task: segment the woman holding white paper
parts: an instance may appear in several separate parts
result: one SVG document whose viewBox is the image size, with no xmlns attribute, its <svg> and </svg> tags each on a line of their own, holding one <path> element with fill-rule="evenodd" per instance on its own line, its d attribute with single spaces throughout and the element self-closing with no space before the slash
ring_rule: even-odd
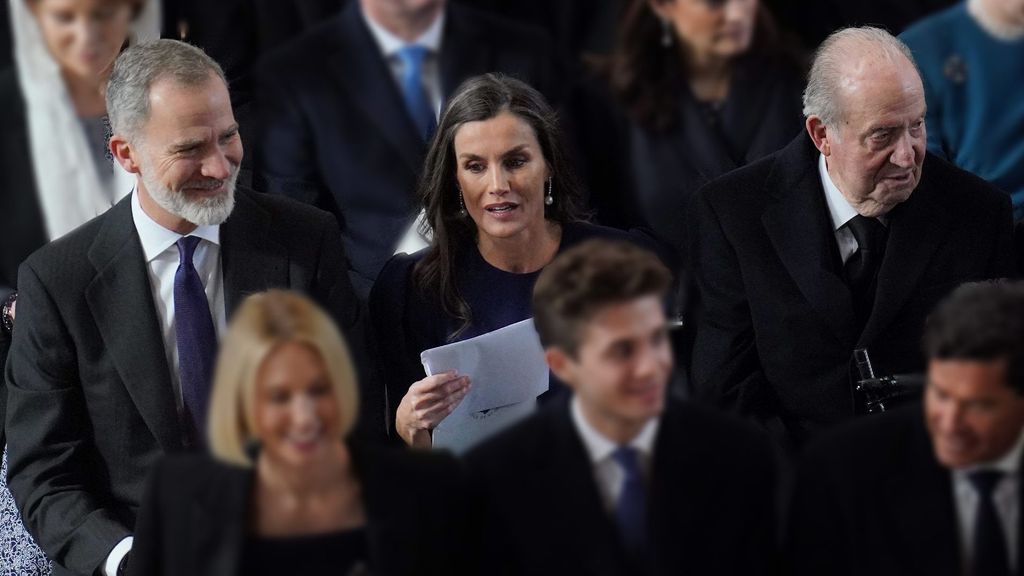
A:
<svg viewBox="0 0 1024 576">
<path fill-rule="evenodd" d="M 555 112 L 537 91 L 520 81 L 489 73 L 466 81 L 448 101 L 426 159 L 419 192 L 432 245 L 412 255 L 398 254 L 384 268 L 371 294 L 370 303 L 380 371 L 386 386 L 390 435 L 415 447 L 430 447 L 432 430 L 459 405 L 472 386 L 472 374 L 458 374 L 452 371 L 424 377 L 419 357 L 423 350 L 478 336 L 531 317 L 530 302 L 533 285 L 541 270 L 561 251 L 590 237 L 645 241 L 642 236 L 586 223 L 581 212 L 582 193 L 568 162 Z"/>
</svg>

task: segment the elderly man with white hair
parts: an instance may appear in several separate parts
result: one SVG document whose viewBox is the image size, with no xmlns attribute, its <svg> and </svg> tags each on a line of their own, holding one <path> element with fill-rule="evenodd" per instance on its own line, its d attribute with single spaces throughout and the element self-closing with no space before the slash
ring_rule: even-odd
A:
<svg viewBox="0 0 1024 576">
<path fill-rule="evenodd" d="M 789 446 L 799 445 L 818 430 L 863 411 L 864 403 L 855 391 L 857 376 L 851 358 L 855 349 L 868 349 L 878 375 L 918 372 L 925 366 L 919 343 L 926 316 L 937 302 L 962 282 L 1007 276 L 1012 273 L 1011 210 L 1008 198 L 986 182 L 926 152 L 926 104 L 921 79 L 908 47 L 880 28 L 844 28 L 830 36 L 817 51 L 804 95 L 805 133 L 775 154 L 710 183 L 698 195 L 699 242 L 694 255 L 703 302 L 692 367 L 698 395 L 760 421 Z"/>
</svg>

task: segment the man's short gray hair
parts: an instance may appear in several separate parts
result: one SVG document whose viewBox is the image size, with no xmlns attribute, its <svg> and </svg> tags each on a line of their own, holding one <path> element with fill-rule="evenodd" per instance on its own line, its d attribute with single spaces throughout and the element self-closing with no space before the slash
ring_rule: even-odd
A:
<svg viewBox="0 0 1024 576">
<path fill-rule="evenodd" d="M 807 86 L 803 94 L 803 113 L 805 117 L 818 116 L 826 126 L 836 127 L 843 117 L 837 92 L 842 78 L 846 74 L 854 56 L 870 54 L 895 62 L 900 58 L 905 58 L 917 69 L 917 65 L 908 46 L 899 39 L 883 29 L 865 26 L 845 28 L 832 33 L 817 49 L 809 75 Z"/>
<path fill-rule="evenodd" d="M 227 84 L 224 73 L 219 64 L 200 49 L 177 40 L 161 39 L 131 46 L 120 55 L 115 62 L 106 90 L 106 107 L 113 132 L 135 137 L 139 129 L 147 121 L 150 111 L 149 91 L 157 80 L 168 77 L 180 85 L 192 87 L 204 84 L 213 74 Z"/>
</svg>

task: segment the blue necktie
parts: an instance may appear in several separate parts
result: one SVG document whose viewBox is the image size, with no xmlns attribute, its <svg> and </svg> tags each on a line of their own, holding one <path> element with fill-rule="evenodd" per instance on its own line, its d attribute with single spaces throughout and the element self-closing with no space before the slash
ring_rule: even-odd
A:
<svg viewBox="0 0 1024 576">
<path fill-rule="evenodd" d="M 399 50 L 397 54 L 403 65 L 401 80 L 401 88 L 406 107 L 421 137 L 425 140 L 429 140 L 436 126 L 435 113 L 429 96 L 423 82 L 423 64 L 428 52 L 427 48 L 417 45 L 408 45 Z"/>
<path fill-rule="evenodd" d="M 616 505 L 616 519 L 621 537 L 627 552 L 634 557 L 642 553 L 646 543 L 646 491 L 640 469 L 638 452 L 634 447 L 622 446 L 613 452 L 612 457 L 621 468 L 624 474 L 624 480 L 622 490 Z"/>
<path fill-rule="evenodd" d="M 979 497 L 977 512 L 975 519 L 975 528 L 973 544 L 972 576 L 1010 576 L 1009 561 L 1006 538 L 999 515 L 992 497 L 994 489 L 1003 476 L 1002 472 L 990 470 L 971 473 L 968 477 Z"/>
<path fill-rule="evenodd" d="M 217 346 L 216 335 L 208 301 L 202 282 L 193 264 L 193 255 L 201 239 L 193 236 L 179 238 L 177 245 L 180 258 L 174 281 L 174 305 L 176 338 L 179 366 L 179 377 L 185 412 L 186 435 L 192 448 L 203 445 L 210 386 Z"/>
</svg>

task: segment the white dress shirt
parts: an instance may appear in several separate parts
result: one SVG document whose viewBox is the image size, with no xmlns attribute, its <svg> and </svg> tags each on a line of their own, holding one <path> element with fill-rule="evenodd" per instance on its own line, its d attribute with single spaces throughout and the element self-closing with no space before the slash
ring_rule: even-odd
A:
<svg viewBox="0 0 1024 576">
<path fill-rule="evenodd" d="M 619 445 L 605 437 L 588 422 L 582 411 L 579 398 L 574 396 L 571 402 L 571 414 L 572 420 L 592 464 L 594 476 L 606 511 L 610 513 L 614 511 L 624 485 L 625 474 L 612 455 Z M 644 426 L 640 432 L 628 445 L 638 451 L 640 468 L 645 479 L 649 478 L 655 440 L 659 424 L 659 418 L 653 418 Z"/>
<path fill-rule="evenodd" d="M 840 255 L 844 265 L 857 250 L 858 244 L 852 231 L 844 225 L 859 214 L 845 198 L 832 180 L 828 172 L 825 157 L 822 153 L 819 158 L 819 173 L 825 193 L 826 202 L 828 207 Z M 876 219 L 886 226 L 888 218 L 884 216 Z"/>
<path fill-rule="evenodd" d="M 440 53 L 445 16 L 445 11 L 441 10 L 435 20 L 422 35 L 412 42 L 407 42 L 388 31 L 361 12 L 371 34 L 388 63 L 396 84 L 400 86 L 403 73 L 403 63 L 398 54 L 399 50 L 409 45 L 417 45 L 428 49 L 428 54 L 423 63 L 422 80 L 435 112 L 435 119 L 439 117 L 444 96 L 442 92 L 440 68 Z"/>
<path fill-rule="evenodd" d="M 176 243 L 183 235 L 163 227 L 148 216 L 142 208 L 137 190 L 132 193 L 132 209 L 133 221 L 141 243 L 146 264 L 153 298 L 159 322 L 173 389 L 179 421 L 185 416 L 180 383 L 174 311 L 174 280 L 180 259 Z M 214 320 L 214 324 L 218 337 L 223 333 L 226 323 L 226 316 L 219 236 L 219 226 L 200 226 L 188 235 L 202 238 L 193 255 L 193 264 L 203 284 Z M 133 537 L 126 537 L 113 548 L 104 565 L 105 576 L 116 576 L 117 567 L 123 557 L 131 550 Z"/>
<path fill-rule="evenodd" d="M 972 562 L 975 525 L 980 497 L 969 478 L 970 473 L 983 470 L 997 470 L 1005 474 L 994 488 L 992 496 L 997 513 L 1001 522 L 1009 556 L 1008 560 L 1011 573 L 1015 574 L 1018 560 L 1017 536 L 1019 532 L 1020 500 L 1019 490 L 1021 457 L 1024 449 L 1024 430 L 1015 444 L 1003 457 L 994 461 L 959 470 L 952 471 L 952 486 L 959 527 L 961 557 L 966 566 L 970 566 Z"/>
</svg>

